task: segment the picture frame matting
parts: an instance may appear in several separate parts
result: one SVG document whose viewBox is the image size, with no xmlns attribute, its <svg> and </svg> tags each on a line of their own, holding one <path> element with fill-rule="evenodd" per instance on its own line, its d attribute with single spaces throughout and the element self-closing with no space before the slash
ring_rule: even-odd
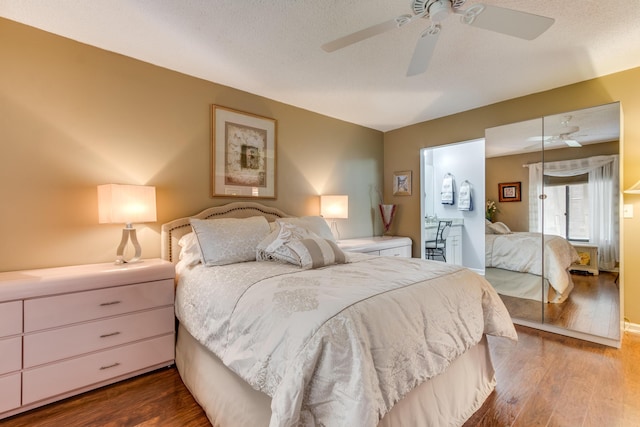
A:
<svg viewBox="0 0 640 427">
<path fill-rule="evenodd" d="M 276 199 L 276 152 L 277 120 L 216 105 L 211 105 L 211 197 L 269 198 Z"/>
</svg>

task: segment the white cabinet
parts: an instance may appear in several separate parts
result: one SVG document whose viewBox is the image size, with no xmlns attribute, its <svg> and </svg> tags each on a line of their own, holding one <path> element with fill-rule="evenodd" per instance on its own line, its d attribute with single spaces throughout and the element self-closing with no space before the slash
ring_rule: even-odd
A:
<svg viewBox="0 0 640 427">
<path fill-rule="evenodd" d="M 449 234 L 446 240 L 446 255 L 447 263 L 458 265 L 462 265 L 462 226 L 452 226 Z"/>
<path fill-rule="evenodd" d="M 344 251 L 353 252 L 365 253 L 373 255 L 388 256 L 397 256 L 410 258 L 412 255 L 412 242 L 408 237 L 392 236 L 383 236 L 381 237 L 358 238 L 348 239 L 343 239 L 338 242 L 338 246 Z"/>
<path fill-rule="evenodd" d="M 165 366 L 173 364 L 175 343 L 174 288 L 174 267 L 171 263 L 157 259 L 134 264 L 115 265 L 110 263 L 15 272 L 0 273 L 0 404 L 0 419 L 67 397 Z"/>
</svg>

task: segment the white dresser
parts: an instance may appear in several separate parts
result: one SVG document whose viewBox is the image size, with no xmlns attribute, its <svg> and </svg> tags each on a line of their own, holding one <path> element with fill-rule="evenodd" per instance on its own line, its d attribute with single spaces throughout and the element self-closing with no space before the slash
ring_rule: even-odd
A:
<svg viewBox="0 0 640 427">
<path fill-rule="evenodd" d="M 162 260 L 154 259 L 132 264 L 117 265 L 110 263 L 0 273 L 0 399 L 0 419 L 73 395 L 165 366 L 173 364 L 175 343 L 174 290 L 174 265 Z"/>
<path fill-rule="evenodd" d="M 358 238 L 348 239 L 342 239 L 338 242 L 338 246 L 344 251 L 364 253 L 375 255 L 388 256 L 397 256 L 410 258 L 412 255 L 412 242 L 410 238 L 397 236 L 383 236 L 379 237 Z"/>
</svg>

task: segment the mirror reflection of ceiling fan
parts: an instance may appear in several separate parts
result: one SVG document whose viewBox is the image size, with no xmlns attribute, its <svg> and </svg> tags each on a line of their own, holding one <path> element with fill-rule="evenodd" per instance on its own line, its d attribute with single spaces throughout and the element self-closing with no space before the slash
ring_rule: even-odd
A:
<svg viewBox="0 0 640 427">
<path fill-rule="evenodd" d="M 556 21 L 551 18 L 495 6 L 480 4 L 474 5 L 464 10 L 460 9 L 467 0 L 411 0 L 412 14 L 404 14 L 389 20 L 355 32 L 322 45 L 322 49 L 329 53 L 394 29 L 402 27 L 421 18 L 429 20 L 431 25 L 422 32 L 418 40 L 406 76 L 412 76 L 420 74 L 426 71 L 441 31 L 441 22 L 453 13 L 461 16 L 460 21 L 464 24 L 528 40 L 533 40 L 548 29 Z"/>
<path fill-rule="evenodd" d="M 559 148 L 563 146 L 562 144 L 571 147 L 582 147 L 582 144 L 576 139 L 587 135 L 578 134 L 580 127 L 576 126 L 569 126 L 572 118 L 571 114 L 563 117 L 560 122 L 560 126 L 556 127 L 555 132 L 553 135 L 533 136 L 526 139 L 527 142 L 536 142 L 523 148 L 528 151 L 541 149 L 540 145 L 542 141 L 545 147 L 554 148 Z"/>
<path fill-rule="evenodd" d="M 553 135 L 549 137 L 544 137 L 544 144 L 547 145 L 554 143 L 561 142 L 565 143 L 568 147 L 582 147 L 579 141 L 575 138 L 579 136 L 575 134 L 581 129 L 577 126 L 569 126 L 572 116 L 568 115 L 563 118 L 561 122 L 562 126 L 561 131 L 557 134 Z"/>
</svg>

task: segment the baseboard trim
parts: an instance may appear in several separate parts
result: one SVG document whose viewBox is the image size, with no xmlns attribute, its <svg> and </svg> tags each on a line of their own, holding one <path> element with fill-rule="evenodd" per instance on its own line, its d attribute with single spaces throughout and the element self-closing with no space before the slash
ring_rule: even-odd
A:
<svg viewBox="0 0 640 427">
<path fill-rule="evenodd" d="M 636 334 L 640 334 L 640 324 L 625 322 L 625 329 L 624 327 L 625 332 Z"/>
</svg>

